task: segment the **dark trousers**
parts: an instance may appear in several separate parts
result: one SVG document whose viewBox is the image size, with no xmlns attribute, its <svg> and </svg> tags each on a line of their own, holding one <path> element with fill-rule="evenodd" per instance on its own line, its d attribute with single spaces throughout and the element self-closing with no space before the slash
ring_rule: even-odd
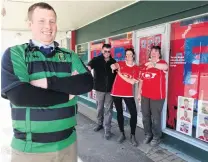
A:
<svg viewBox="0 0 208 162">
<path fill-rule="evenodd" d="M 124 121 L 123 112 L 122 99 L 124 99 L 126 105 L 129 111 L 131 117 L 130 120 L 131 134 L 134 135 L 135 135 L 135 133 L 137 122 L 137 111 L 135 101 L 133 97 L 113 97 L 113 99 L 117 112 L 117 119 L 120 131 L 123 132 L 124 132 Z"/>
<path fill-rule="evenodd" d="M 158 139 L 161 138 L 162 134 L 161 125 L 161 113 L 163 108 L 164 100 L 165 99 L 157 100 L 153 100 L 149 98 L 148 98 L 142 96 L 141 101 L 141 107 L 143 118 L 143 123 L 145 135 L 151 137 L 153 136 L 154 139 Z"/>
</svg>

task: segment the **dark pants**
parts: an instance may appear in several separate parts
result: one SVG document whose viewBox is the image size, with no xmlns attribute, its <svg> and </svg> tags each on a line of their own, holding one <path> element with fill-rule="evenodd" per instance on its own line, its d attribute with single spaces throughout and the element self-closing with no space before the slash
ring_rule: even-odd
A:
<svg viewBox="0 0 208 162">
<path fill-rule="evenodd" d="M 120 131 L 123 132 L 124 132 L 124 122 L 123 111 L 122 100 L 123 98 L 129 111 L 131 116 L 130 120 L 131 134 L 134 135 L 135 135 L 135 133 L 137 122 L 137 111 L 135 101 L 133 97 L 113 97 L 113 99 L 117 112 L 117 119 Z"/>
<path fill-rule="evenodd" d="M 142 95 L 141 103 L 141 107 L 143 118 L 143 123 L 145 135 L 151 137 L 153 136 L 154 139 L 157 139 L 161 138 L 162 134 L 161 125 L 161 113 L 163 108 L 164 100 L 165 99 L 157 100 L 153 100 L 149 98 L 143 97 Z"/>
</svg>

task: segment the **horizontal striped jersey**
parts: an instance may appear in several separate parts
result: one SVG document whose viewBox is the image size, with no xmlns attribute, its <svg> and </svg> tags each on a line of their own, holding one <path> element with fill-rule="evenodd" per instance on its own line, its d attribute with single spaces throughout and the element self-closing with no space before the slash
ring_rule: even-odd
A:
<svg viewBox="0 0 208 162">
<path fill-rule="evenodd" d="M 22 152 L 38 153 L 51 152 L 55 152 L 63 149 L 74 143 L 76 139 L 76 132 L 74 127 L 76 126 L 76 118 L 77 98 L 75 97 L 72 99 L 65 103 L 60 104 L 47 107 L 21 107 L 11 104 L 12 124 L 13 124 L 14 136 L 11 144 L 13 148 Z M 55 76 L 56 77 L 67 77 L 71 76 L 71 73 L 76 70 L 80 74 L 85 73 L 86 69 L 79 58 L 78 55 L 71 51 L 57 47 L 55 49 L 50 56 L 45 55 L 40 51 L 28 44 L 23 44 L 8 48 L 5 52 L 2 58 L 2 76 L 3 80 L 1 94 L 5 98 L 7 98 L 6 93 L 13 88 L 24 83 L 28 83 L 33 80 Z"/>
</svg>

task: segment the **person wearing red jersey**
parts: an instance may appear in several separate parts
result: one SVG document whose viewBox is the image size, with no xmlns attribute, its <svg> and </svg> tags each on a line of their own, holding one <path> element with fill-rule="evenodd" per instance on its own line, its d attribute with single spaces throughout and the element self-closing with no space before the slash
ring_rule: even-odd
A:
<svg viewBox="0 0 208 162">
<path fill-rule="evenodd" d="M 146 144 L 150 143 L 151 146 L 156 146 L 160 143 L 160 139 L 162 135 L 161 126 L 161 114 L 163 106 L 166 96 L 166 80 L 165 76 L 168 69 L 168 65 L 167 65 L 166 61 L 162 60 L 161 49 L 159 46 L 153 46 L 150 51 L 150 58 L 149 56 L 150 61 L 145 64 L 146 65 L 141 66 L 141 72 L 139 88 L 138 93 L 138 99 L 141 100 L 141 107 L 143 118 L 143 122 L 145 134 L 145 139 L 143 142 Z"/>
<path fill-rule="evenodd" d="M 202 141 L 208 142 L 208 129 L 204 129 L 203 133 L 204 135 L 203 136 L 199 136 L 199 139 L 204 140 Z"/>
<path fill-rule="evenodd" d="M 182 109 L 188 110 L 192 110 L 189 106 L 189 100 L 188 99 L 184 99 L 184 106 L 181 106 Z"/>
<path fill-rule="evenodd" d="M 188 122 L 191 122 L 190 118 L 188 117 L 188 113 L 185 109 L 184 113 L 184 117 L 183 115 L 180 119 Z"/>
<path fill-rule="evenodd" d="M 204 117 L 204 123 L 201 123 L 200 126 L 203 127 L 208 127 L 208 116 Z"/>
<path fill-rule="evenodd" d="M 124 131 L 124 122 L 123 111 L 122 100 L 124 100 L 130 113 L 131 117 L 130 121 L 131 133 L 131 143 L 135 146 L 139 145 L 138 144 L 138 143 L 135 136 L 135 132 L 137 123 L 137 112 L 136 105 L 134 97 L 133 88 L 133 84 L 138 83 L 139 77 L 139 68 L 135 63 L 134 61 L 135 55 L 134 49 L 130 48 L 126 49 L 125 53 L 126 57 L 125 61 L 121 61 L 112 65 L 111 64 L 112 72 L 113 72 L 118 69 L 117 74 L 112 88 L 111 95 L 113 96 L 113 100 L 117 111 L 117 119 L 119 127 L 121 134 L 118 139 L 118 142 L 121 143 L 126 139 Z"/>
</svg>

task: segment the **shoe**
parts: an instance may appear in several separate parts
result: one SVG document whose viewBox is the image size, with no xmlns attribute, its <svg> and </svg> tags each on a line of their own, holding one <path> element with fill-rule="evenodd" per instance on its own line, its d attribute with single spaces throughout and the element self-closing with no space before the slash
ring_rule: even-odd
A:
<svg viewBox="0 0 208 162">
<path fill-rule="evenodd" d="M 107 140 L 109 140 L 111 137 L 111 132 L 107 132 L 104 134 L 104 138 Z"/>
<path fill-rule="evenodd" d="M 160 139 L 154 139 L 154 137 L 150 144 L 150 146 L 155 147 L 159 145 L 161 141 Z"/>
<path fill-rule="evenodd" d="M 126 138 L 124 132 L 122 132 L 119 137 L 117 141 L 119 142 L 117 143 L 122 143 L 125 139 L 126 141 Z"/>
<path fill-rule="evenodd" d="M 95 132 L 97 132 L 101 130 L 102 128 L 103 130 L 103 126 L 101 125 L 97 125 L 94 129 Z"/>
<path fill-rule="evenodd" d="M 151 142 L 152 138 L 153 137 L 147 136 L 146 136 L 143 142 L 143 144 L 147 144 Z"/>
<path fill-rule="evenodd" d="M 131 135 L 130 137 L 130 141 L 133 146 L 137 147 L 138 145 L 138 143 L 136 139 L 135 135 Z"/>
</svg>

